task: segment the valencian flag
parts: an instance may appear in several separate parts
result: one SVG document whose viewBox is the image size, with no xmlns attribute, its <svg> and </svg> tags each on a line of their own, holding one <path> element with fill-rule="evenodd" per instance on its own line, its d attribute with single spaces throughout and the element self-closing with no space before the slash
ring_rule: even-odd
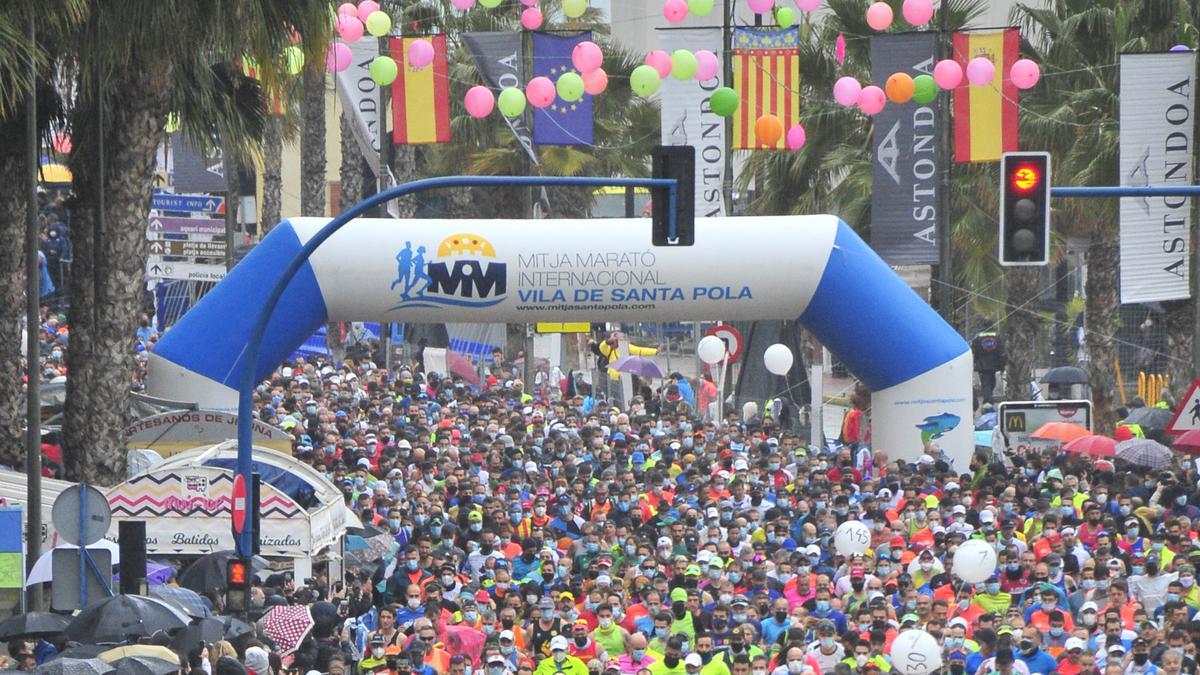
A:
<svg viewBox="0 0 1200 675">
<path fill-rule="evenodd" d="M 425 37 L 389 37 L 389 50 L 398 67 L 398 75 L 392 85 L 392 110 L 393 136 L 395 144 L 426 144 L 449 143 L 451 138 L 450 126 L 449 85 L 445 34 Z M 417 70 L 406 63 L 408 45 L 418 40 L 428 41 L 433 45 L 435 55 L 432 64 Z"/>
<path fill-rule="evenodd" d="M 1020 38 L 1018 29 L 1012 28 L 997 32 L 954 33 L 953 38 L 954 58 L 965 71 L 969 62 L 975 58 L 984 57 L 991 59 L 995 66 L 995 76 L 991 84 L 980 86 L 969 85 L 965 82 L 954 92 L 954 124 L 955 162 L 962 163 L 999 161 L 1003 153 L 1019 150 L 1018 109 L 1019 91 L 1008 75 L 1012 65 L 1019 59 Z"/>
<path fill-rule="evenodd" d="M 542 109 L 535 109 L 533 115 L 533 143 L 547 145 L 591 145 L 593 141 L 593 104 L 591 95 L 585 94 L 579 101 L 569 102 L 557 97 L 549 107 Z M 586 31 L 572 36 L 567 36 L 535 32 L 532 37 L 534 76 L 544 76 L 557 83 L 558 76 L 574 70 L 571 57 L 574 48 L 578 43 L 592 40 L 592 32 Z"/>
<path fill-rule="evenodd" d="M 733 149 L 756 149 L 768 147 L 757 142 L 755 135 L 755 123 L 763 115 L 772 114 L 778 117 L 786 130 L 800 122 L 799 29 L 766 30 L 736 28 L 733 40 L 733 87 L 741 100 L 733 122 Z M 781 150 L 784 146 L 784 137 L 772 147 Z"/>
</svg>

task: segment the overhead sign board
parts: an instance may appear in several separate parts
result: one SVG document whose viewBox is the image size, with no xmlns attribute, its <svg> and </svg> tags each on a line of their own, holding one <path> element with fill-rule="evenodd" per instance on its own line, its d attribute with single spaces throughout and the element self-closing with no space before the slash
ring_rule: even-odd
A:
<svg viewBox="0 0 1200 675">
<path fill-rule="evenodd" d="M 1062 400 L 1058 401 L 1008 401 L 999 403 L 997 407 L 997 426 L 1000 430 L 1010 451 L 1027 450 L 1046 447 L 1049 442 L 1032 438 L 1031 434 L 1044 424 L 1055 422 L 1066 422 L 1080 425 L 1090 430 L 1092 426 L 1092 402 L 1087 400 Z"/>
<path fill-rule="evenodd" d="M 188 262 L 168 262 L 157 256 L 150 256 L 146 264 L 146 278 L 151 279 L 167 279 L 197 281 L 221 281 L 226 275 L 227 271 L 224 265 L 194 263 Z"/>
<path fill-rule="evenodd" d="M 225 221 L 221 219 L 203 218 L 191 218 L 156 216 L 151 216 L 147 223 L 147 234 L 189 234 L 220 235 L 225 233 L 226 227 Z"/>
<path fill-rule="evenodd" d="M 126 427 L 127 448 L 152 449 L 165 457 L 202 445 L 219 443 L 237 437 L 237 415 L 213 410 L 182 410 L 163 413 L 143 418 Z M 252 423 L 254 444 L 288 454 L 292 454 L 292 438 L 287 432 L 256 419 Z"/>
<path fill-rule="evenodd" d="M 1185 396 L 1179 405 L 1166 429 L 1169 434 L 1182 434 L 1193 430 L 1200 429 L 1200 379 L 1196 379 L 1191 384 Z"/>
<path fill-rule="evenodd" d="M 160 211 L 201 213 L 217 214 L 223 211 L 224 203 L 224 197 L 200 194 L 179 194 L 157 193 L 152 196 L 151 208 Z"/>
<path fill-rule="evenodd" d="M 224 258 L 227 249 L 225 240 L 198 241 L 174 239 L 176 240 L 153 240 L 149 245 L 150 254 L 155 255 L 179 257 L 208 258 Z"/>
</svg>

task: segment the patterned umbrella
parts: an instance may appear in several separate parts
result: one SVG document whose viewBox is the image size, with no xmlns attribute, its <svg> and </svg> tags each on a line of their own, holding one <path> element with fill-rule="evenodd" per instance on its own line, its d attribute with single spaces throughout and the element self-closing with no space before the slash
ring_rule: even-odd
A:
<svg viewBox="0 0 1200 675">
<path fill-rule="evenodd" d="M 262 624 L 263 632 L 274 641 L 280 654 L 284 656 L 288 655 L 295 651 L 313 627 L 314 623 L 309 606 L 303 605 L 279 605 L 271 608 L 262 618 Z"/>
<path fill-rule="evenodd" d="M 65 658 L 59 658 L 46 662 L 29 672 L 39 675 L 101 675 L 113 671 L 113 666 L 96 658 L 87 659 Z"/>
<path fill-rule="evenodd" d="M 208 603 L 197 593 L 190 589 L 179 586 L 163 585 L 151 585 L 148 592 L 150 596 L 158 598 L 180 608 L 191 617 L 202 618 L 210 616 L 212 612 Z"/>
<path fill-rule="evenodd" d="M 1134 438 L 1120 443 L 1116 445 L 1116 457 L 1131 464 L 1153 469 L 1164 469 L 1170 467 L 1172 463 L 1172 454 L 1169 448 L 1149 439 Z"/>
<path fill-rule="evenodd" d="M 1111 457 L 1116 455 L 1115 451 L 1116 443 L 1113 439 L 1099 435 L 1091 435 L 1078 438 L 1067 443 L 1063 448 L 1068 452 L 1086 454 L 1098 457 Z"/>
</svg>

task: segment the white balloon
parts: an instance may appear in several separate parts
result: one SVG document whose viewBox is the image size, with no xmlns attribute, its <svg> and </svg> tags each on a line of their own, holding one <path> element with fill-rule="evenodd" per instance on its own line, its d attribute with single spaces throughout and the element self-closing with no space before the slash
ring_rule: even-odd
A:
<svg viewBox="0 0 1200 675">
<path fill-rule="evenodd" d="M 794 362 L 794 357 L 791 351 L 786 345 L 780 344 L 773 344 L 766 349 L 764 353 L 764 363 L 768 371 L 776 375 L 786 375 L 790 370 Z"/>
<path fill-rule="evenodd" d="M 842 523 L 835 532 L 834 540 L 837 553 L 844 556 L 864 553 L 869 549 L 871 540 L 871 533 L 868 527 L 860 521 L 852 520 Z"/>
<path fill-rule="evenodd" d="M 983 540 L 973 539 L 965 542 L 956 549 L 953 559 L 952 573 L 964 581 L 970 583 L 983 583 L 994 574 L 997 566 L 997 554 L 992 545 Z"/>
<path fill-rule="evenodd" d="M 893 642 L 891 649 L 891 663 L 893 672 L 905 675 L 926 675 L 935 671 L 943 666 L 941 650 L 936 639 L 926 631 L 917 629 L 911 629 L 898 634 Z"/>
<path fill-rule="evenodd" d="M 718 363 L 726 356 L 726 346 L 724 341 L 712 334 L 701 339 L 697 346 L 697 353 L 700 359 L 705 363 L 711 365 Z"/>
</svg>

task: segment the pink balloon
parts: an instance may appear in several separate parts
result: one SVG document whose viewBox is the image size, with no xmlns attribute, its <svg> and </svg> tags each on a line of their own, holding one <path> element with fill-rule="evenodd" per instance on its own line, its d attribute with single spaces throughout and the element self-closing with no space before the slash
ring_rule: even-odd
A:
<svg viewBox="0 0 1200 675">
<path fill-rule="evenodd" d="M 977 57 L 969 62 L 966 71 L 967 78 L 970 83 L 975 86 L 984 86 L 993 82 L 996 74 L 996 69 L 994 64 L 989 58 L 983 57 Z"/>
<path fill-rule="evenodd" d="M 358 5 L 358 17 L 364 20 L 372 13 L 376 11 L 380 11 L 380 5 L 374 0 L 362 0 Z"/>
<path fill-rule="evenodd" d="M 694 53 L 697 63 L 697 68 L 694 76 L 696 80 L 703 82 L 711 79 L 716 76 L 719 69 L 719 62 L 716 54 L 708 50 L 699 50 Z"/>
<path fill-rule="evenodd" d="M 595 96 L 605 91 L 608 85 L 608 76 L 603 68 L 597 68 L 597 69 L 582 76 L 584 83 L 586 93 L 590 95 Z"/>
<path fill-rule="evenodd" d="M 934 8 L 931 0 L 904 0 L 902 8 L 902 13 L 906 21 L 914 26 L 921 26 L 926 24 L 932 19 L 934 12 Z"/>
<path fill-rule="evenodd" d="M 408 60 L 408 65 L 416 69 L 422 69 L 430 65 L 434 58 L 434 50 L 432 44 L 427 40 L 416 40 L 410 44 L 407 52 Z"/>
<path fill-rule="evenodd" d="M 341 15 L 337 22 L 337 32 L 342 39 L 352 42 L 356 41 L 362 37 L 364 30 L 363 23 L 356 17 L 348 15 Z"/>
<path fill-rule="evenodd" d="M 1041 78 L 1040 68 L 1037 63 L 1027 59 L 1021 59 L 1014 63 L 1011 69 L 1010 76 L 1012 81 L 1017 88 L 1023 90 L 1029 89 L 1035 86 Z"/>
<path fill-rule="evenodd" d="M 466 10 L 472 8 L 475 4 L 476 0 L 451 0 L 451 4 L 456 8 L 462 10 Z"/>
<path fill-rule="evenodd" d="M 646 55 L 645 64 L 649 65 L 657 71 L 661 78 L 665 78 L 671 73 L 672 69 L 671 56 L 663 50 L 653 50 Z"/>
<path fill-rule="evenodd" d="M 467 111 L 471 116 L 477 119 L 482 119 L 490 115 L 494 108 L 495 104 L 495 98 L 493 92 L 487 87 L 478 85 L 469 89 L 464 98 L 464 104 Z"/>
<path fill-rule="evenodd" d="M 530 104 L 537 108 L 542 109 L 548 107 L 555 99 L 557 95 L 554 83 L 549 78 L 542 76 L 538 76 L 529 81 L 526 88 L 526 96 Z"/>
<path fill-rule="evenodd" d="M 814 11 L 820 6 L 821 0 L 795 0 L 797 6 L 801 11 L 808 12 Z"/>
<path fill-rule="evenodd" d="M 327 53 L 326 60 L 326 66 L 329 71 L 334 72 L 340 72 L 348 68 L 352 60 L 352 54 L 348 45 L 340 42 L 334 42 L 330 47 Z"/>
<path fill-rule="evenodd" d="M 786 138 L 786 144 L 789 150 L 797 151 L 802 148 L 806 142 L 806 132 L 802 125 L 796 124 L 787 131 Z"/>
<path fill-rule="evenodd" d="M 864 114 L 871 115 L 877 114 L 883 110 L 886 102 L 886 94 L 880 87 L 872 85 L 863 88 L 859 96 L 858 104 L 860 109 Z"/>
<path fill-rule="evenodd" d="M 941 61 L 936 64 L 933 72 L 933 76 L 938 87 L 944 90 L 949 90 L 958 87 L 962 80 L 963 76 L 963 68 L 954 60 L 947 59 Z"/>
<path fill-rule="evenodd" d="M 891 7 L 885 2 L 876 2 L 867 9 L 866 18 L 868 24 L 873 30 L 880 31 L 887 30 L 892 24 L 894 17 L 894 13 Z"/>
<path fill-rule="evenodd" d="M 845 64 L 844 63 L 846 58 L 846 41 L 844 35 L 839 33 L 839 34 L 835 42 L 835 57 L 839 67 Z"/>
<path fill-rule="evenodd" d="M 358 12 L 357 7 L 354 3 L 346 2 L 340 5 L 338 9 L 338 16 L 340 17 L 346 15 L 358 18 Z"/>
<path fill-rule="evenodd" d="M 585 41 L 576 45 L 572 52 L 572 63 L 577 71 L 581 74 L 585 75 L 594 71 L 601 67 L 603 60 L 603 54 L 599 46 L 591 41 Z"/>
<path fill-rule="evenodd" d="M 522 4 L 527 7 L 536 7 L 538 0 L 521 0 Z"/>
<path fill-rule="evenodd" d="M 757 14 L 764 14 L 772 11 L 774 4 L 774 0 L 748 0 L 747 5 L 751 11 Z"/>
<path fill-rule="evenodd" d="M 688 8 L 686 0 L 667 0 L 663 6 L 663 13 L 666 19 L 672 23 L 678 23 L 686 19 L 688 12 Z"/>
<path fill-rule="evenodd" d="M 834 91 L 834 97 L 837 102 L 842 105 L 848 107 L 852 106 L 858 103 L 862 87 L 860 83 L 855 79 L 851 77 L 842 77 L 835 82 Z"/>
<path fill-rule="evenodd" d="M 521 15 L 521 22 L 523 27 L 528 30 L 537 30 L 543 23 L 544 17 L 541 11 L 535 7 L 529 7 L 524 9 Z"/>
</svg>

